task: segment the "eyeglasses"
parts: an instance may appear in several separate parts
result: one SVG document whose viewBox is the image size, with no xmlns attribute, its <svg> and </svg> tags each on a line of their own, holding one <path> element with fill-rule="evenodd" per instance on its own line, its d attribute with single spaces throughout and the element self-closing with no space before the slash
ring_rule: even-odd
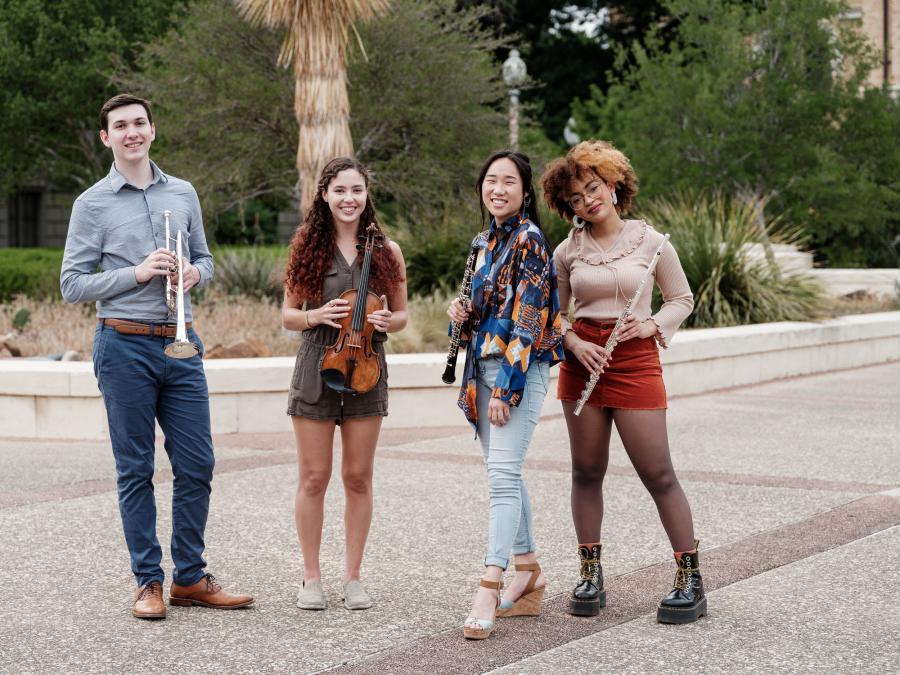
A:
<svg viewBox="0 0 900 675">
<path fill-rule="evenodd" d="M 570 196 L 568 203 L 573 210 L 579 210 L 585 203 L 585 199 L 588 197 L 593 200 L 599 199 L 602 189 L 603 183 L 599 181 L 596 181 L 589 184 L 585 190 L 586 194 L 575 193 Z"/>
</svg>

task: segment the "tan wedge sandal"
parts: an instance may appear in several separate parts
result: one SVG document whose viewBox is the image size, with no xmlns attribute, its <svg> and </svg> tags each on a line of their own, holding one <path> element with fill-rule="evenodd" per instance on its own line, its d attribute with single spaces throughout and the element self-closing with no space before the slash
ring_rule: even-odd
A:
<svg viewBox="0 0 900 675">
<path fill-rule="evenodd" d="M 541 572 L 540 564 L 534 563 L 515 564 L 516 571 L 530 571 L 531 575 L 521 595 L 516 601 L 503 600 L 500 604 L 496 617 L 533 616 L 540 616 L 541 602 L 547 584 L 535 589 L 535 583 Z"/>
<path fill-rule="evenodd" d="M 464 635 L 465 639 L 480 640 L 488 638 L 491 634 L 495 625 L 495 620 L 478 619 L 471 616 L 466 619 L 464 626 Z M 479 586 L 498 591 L 497 606 L 499 607 L 500 603 L 499 592 L 502 585 L 502 581 L 491 581 L 482 579 Z"/>
</svg>

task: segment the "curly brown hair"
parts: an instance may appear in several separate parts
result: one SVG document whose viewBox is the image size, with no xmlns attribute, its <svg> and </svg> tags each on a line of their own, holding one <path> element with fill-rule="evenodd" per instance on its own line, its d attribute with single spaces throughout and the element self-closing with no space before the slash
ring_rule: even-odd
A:
<svg viewBox="0 0 900 675">
<path fill-rule="evenodd" d="M 323 280 L 332 263 L 336 247 L 334 223 L 330 207 L 323 196 L 332 180 L 342 171 L 352 169 L 361 173 L 368 191 L 371 177 L 364 165 L 354 158 L 339 157 L 330 161 L 324 168 L 317 186 L 314 200 L 306 215 L 304 222 L 298 227 L 292 239 L 285 277 L 285 287 L 289 292 L 309 301 L 320 302 L 322 297 Z M 383 246 L 374 248 L 371 261 L 369 289 L 377 294 L 391 294 L 406 277 L 386 240 Z M 365 231 L 369 224 L 374 224 L 382 235 L 372 197 L 370 192 L 359 221 L 358 236 L 365 236 Z M 359 251 L 357 259 L 362 260 L 363 252 Z"/>
<path fill-rule="evenodd" d="M 564 157 L 553 161 L 549 164 L 541 178 L 543 197 L 548 206 L 559 215 L 570 222 L 575 214 L 568 202 L 572 181 L 593 175 L 615 186 L 617 200 L 616 209 L 620 214 L 628 211 L 639 191 L 637 177 L 627 157 L 609 142 L 597 140 L 588 140 L 573 146 Z"/>
</svg>

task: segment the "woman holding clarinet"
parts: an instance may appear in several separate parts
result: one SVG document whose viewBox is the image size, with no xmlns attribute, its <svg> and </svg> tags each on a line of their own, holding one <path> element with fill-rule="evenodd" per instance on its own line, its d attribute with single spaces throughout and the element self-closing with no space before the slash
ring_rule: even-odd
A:
<svg viewBox="0 0 900 675">
<path fill-rule="evenodd" d="M 454 325 L 451 333 L 457 338 L 460 325 L 467 325 L 468 345 L 458 402 L 480 441 L 487 472 L 490 497 L 487 552 L 484 558 L 484 573 L 464 628 L 465 639 L 480 640 L 491 636 L 496 617 L 538 616 L 546 584 L 537 560 L 531 504 L 523 478 L 524 461 L 549 387 L 550 367 L 563 357 L 559 308 L 552 257 L 535 207 L 531 165 L 527 156 L 507 149 L 493 154 L 485 161 L 475 188 L 491 218 L 487 234 L 474 240 L 470 263 L 463 286 L 471 297 L 454 299 L 447 311 Z M 502 575 L 512 561 L 517 572 L 500 600 Z"/>
<path fill-rule="evenodd" d="M 627 157 L 607 142 L 591 140 L 576 144 L 565 157 L 552 162 L 541 179 L 544 198 L 551 209 L 572 222 L 573 230 L 554 252 L 567 360 L 561 365 L 558 389 L 569 433 L 572 462 L 571 502 L 581 568 L 580 579 L 570 599 L 569 613 L 582 616 L 595 616 L 606 601 L 601 565 L 602 485 L 608 464 L 611 429 L 614 423 L 634 468 L 653 499 L 674 552 L 677 568 L 674 587 L 660 602 L 656 618 L 662 623 L 689 623 L 706 614 L 706 603 L 698 561 L 690 507 L 672 466 L 666 430 L 666 395 L 657 346 L 667 347 L 674 334 L 693 308 L 692 293 L 673 246 L 644 221 L 623 219 L 638 192 L 637 178 Z M 654 282 L 661 289 L 664 301 L 658 312 L 651 315 L 651 299 Z M 569 316 L 570 299 L 574 299 L 574 323 Z"/>
</svg>

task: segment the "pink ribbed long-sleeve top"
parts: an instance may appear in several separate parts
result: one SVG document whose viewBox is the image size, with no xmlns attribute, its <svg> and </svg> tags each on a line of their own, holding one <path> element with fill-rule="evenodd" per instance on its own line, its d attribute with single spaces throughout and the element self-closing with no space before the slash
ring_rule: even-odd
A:
<svg viewBox="0 0 900 675">
<path fill-rule="evenodd" d="M 588 319 L 597 321 L 616 320 L 623 310 L 627 300 L 633 296 L 656 251 L 665 237 L 643 221 L 627 219 L 621 232 L 609 249 L 602 248 L 592 236 L 589 229 L 573 229 L 567 238 L 556 248 L 554 256 L 558 279 L 558 288 L 564 331 L 569 330 L 574 319 Z M 660 287 L 664 301 L 657 314 L 651 314 L 652 285 L 649 280 L 632 312 L 640 321 L 651 317 L 658 327 L 657 342 L 666 348 L 680 325 L 693 309 L 693 296 L 675 249 L 667 241 L 654 271 L 655 283 Z M 574 296 L 574 317 L 570 317 L 570 300 Z"/>
</svg>

